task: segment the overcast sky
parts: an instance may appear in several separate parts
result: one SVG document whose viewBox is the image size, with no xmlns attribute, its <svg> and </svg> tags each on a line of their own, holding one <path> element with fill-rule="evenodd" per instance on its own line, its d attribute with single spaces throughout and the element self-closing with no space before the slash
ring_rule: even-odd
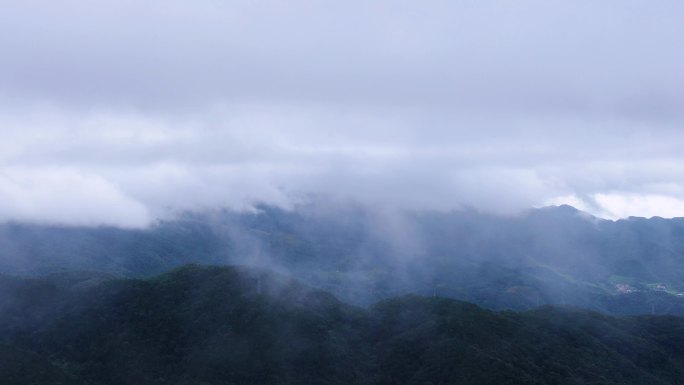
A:
<svg viewBox="0 0 684 385">
<path fill-rule="evenodd" d="M 647 1 L 459 0 L 441 1 L 353 0 L 338 1 L 120 0 L 0 0 L 0 219 L 73 224 L 108 224 L 137 227 L 178 211 L 223 207 L 242 209 L 259 200 L 288 207 L 311 196 L 329 196 L 387 207 L 446 210 L 468 207 L 509 214 L 536 205 L 569 203 L 603 217 L 648 216 L 684 216 L 684 3 L 680 0 Z"/>
</svg>

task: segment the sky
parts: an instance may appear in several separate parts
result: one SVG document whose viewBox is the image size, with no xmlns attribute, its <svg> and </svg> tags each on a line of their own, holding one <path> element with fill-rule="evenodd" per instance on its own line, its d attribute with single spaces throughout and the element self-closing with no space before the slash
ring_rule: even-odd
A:
<svg viewBox="0 0 684 385">
<path fill-rule="evenodd" d="M 442 1 L 170 0 L 0 0 L 0 221 L 140 227 L 182 211 L 219 208 L 248 209 L 257 201 L 289 208 L 312 197 L 326 197 L 406 210 L 452 210 L 466 207 L 509 215 L 531 207 L 567 203 L 607 219 L 634 216 L 684 217 L 684 2 L 677 0 L 649 1 L 459 0 Z"/>
</svg>

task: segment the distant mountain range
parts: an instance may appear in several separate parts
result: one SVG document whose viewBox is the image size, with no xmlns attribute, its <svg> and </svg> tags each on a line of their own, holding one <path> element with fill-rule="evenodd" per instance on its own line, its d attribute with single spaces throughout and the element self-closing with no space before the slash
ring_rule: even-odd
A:
<svg viewBox="0 0 684 385">
<path fill-rule="evenodd" d="M 516 216 L 497 216 L 470 210 L 447 212 L 393 212 L 350 205 L 309 204 L 290 211 L 263 205 L 253 212 L 218 211 L 207 213 L 191 213 L 138 230 L 103 227 L 69 227 L 14 223 L 0 225 L 0 274 L 33 276 L 58 272 L 93 271 L 121 277 L 148 277 L 188 263 L 224 265 L 237 264 L 264 267 L 287 274 L 354 304 L 369 304 L 381 299 L 407 294 L 447 297 L 476 303 L 487 308 L 525 310 L 548 304 L 565 304 L 616 314 L 684 314 L 684 219 L 632 218 L 616 221 L 602 220 L 568 206 L 533 209 Z"/>
<path fill-rule="evenodd" d="M 444 298 L 409 295 L 382 301 L 366 309 L 345 304 L 329 294 L 267 270 L 253 268 L 188 266 L 146 279 L 115 279 L 99 274 L 60 274 L 39 278 L 0 277 L 0 375 L 3 385 L 136 384 L 192 385 L 221 384 L 507 384 L 684 384 L 684 318 L 665 316 L 612 317 L 588 311 L 548 306 L 522 313 L 489 311 L 472 304 Z"/>
</svg>

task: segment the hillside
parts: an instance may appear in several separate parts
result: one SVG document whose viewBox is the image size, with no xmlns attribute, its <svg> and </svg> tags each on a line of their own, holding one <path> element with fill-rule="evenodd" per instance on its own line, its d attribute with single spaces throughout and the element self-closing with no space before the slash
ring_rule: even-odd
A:
<svg viewBox="0 0 684 385">
<path fill-rule="evenodd" d="M 384 300 L 367 309 L 348 305 L 323 292 L 307 287 L 287 277 L 264 270 L 233 267 L 188 266 L 145 280 L 107 279 L 84 286 L 83 280 L 49 277 L 28 279 L 2 278 L 3 291 L 0 295 L 0 354 L 12 359 L 0 361 L 0 373 L 11 373 L 19 383 L 106 384 L 428 384 L 682 384 L 684 376 L 684 319 L 673 317 L 614 317 L 572 308 L 544 307 L 528 312 L 495 312 L 452 299 L 406 296 Z"/>
<path fill-rule="evenodd" d="M 617 221 L 601 220 L 567 206 L 536 209 L 516 216 L 502 217 L 466 210 L 447 213 L 427 212 L 388 213 L 355 206 L 330 207 L 312 204 L 289 211 L 263 205 L 255 212 L 224 211 L 188 214 L 142 229 L 46 226 L 16 223 L 0 225 L 0 273 L 34 275 L 85 270 L 104 272 L 122 277 L 148 277 L 188 263 L 252 265 L 276 269 L 355 304 L 367 305 L 381 299 L 407 294 L 436 295 L 473 302 L 491 309 L 529 310 L 544 304 L 570 305 L 617 314 L 684 314 L 684 219 L 633 218 Z"/>
</svg>

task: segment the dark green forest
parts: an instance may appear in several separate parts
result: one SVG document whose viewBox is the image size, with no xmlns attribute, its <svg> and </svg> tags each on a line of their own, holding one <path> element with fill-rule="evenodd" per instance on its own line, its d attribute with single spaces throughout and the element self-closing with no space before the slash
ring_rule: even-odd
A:
<svg viewBox="0 0 684 385">
<path fill-rule="evenodd" d="M 670 316 L 613 316 L 567 307 L 547 306 L 524 312 L 486 310 L 476 305 L 446 298 L 409 295 L 383 300 L 365 309 L 345 303 L 326 293 L 265 269 L 189 265 L 161 275 L 143 279 L 119 279 L 91 273 L 56 274 L 38 278 L 3 277 L 0 282 L 0 377 L 5 384 L 452 384 L 684 384 L 684 319 Z"/>
</svg>

